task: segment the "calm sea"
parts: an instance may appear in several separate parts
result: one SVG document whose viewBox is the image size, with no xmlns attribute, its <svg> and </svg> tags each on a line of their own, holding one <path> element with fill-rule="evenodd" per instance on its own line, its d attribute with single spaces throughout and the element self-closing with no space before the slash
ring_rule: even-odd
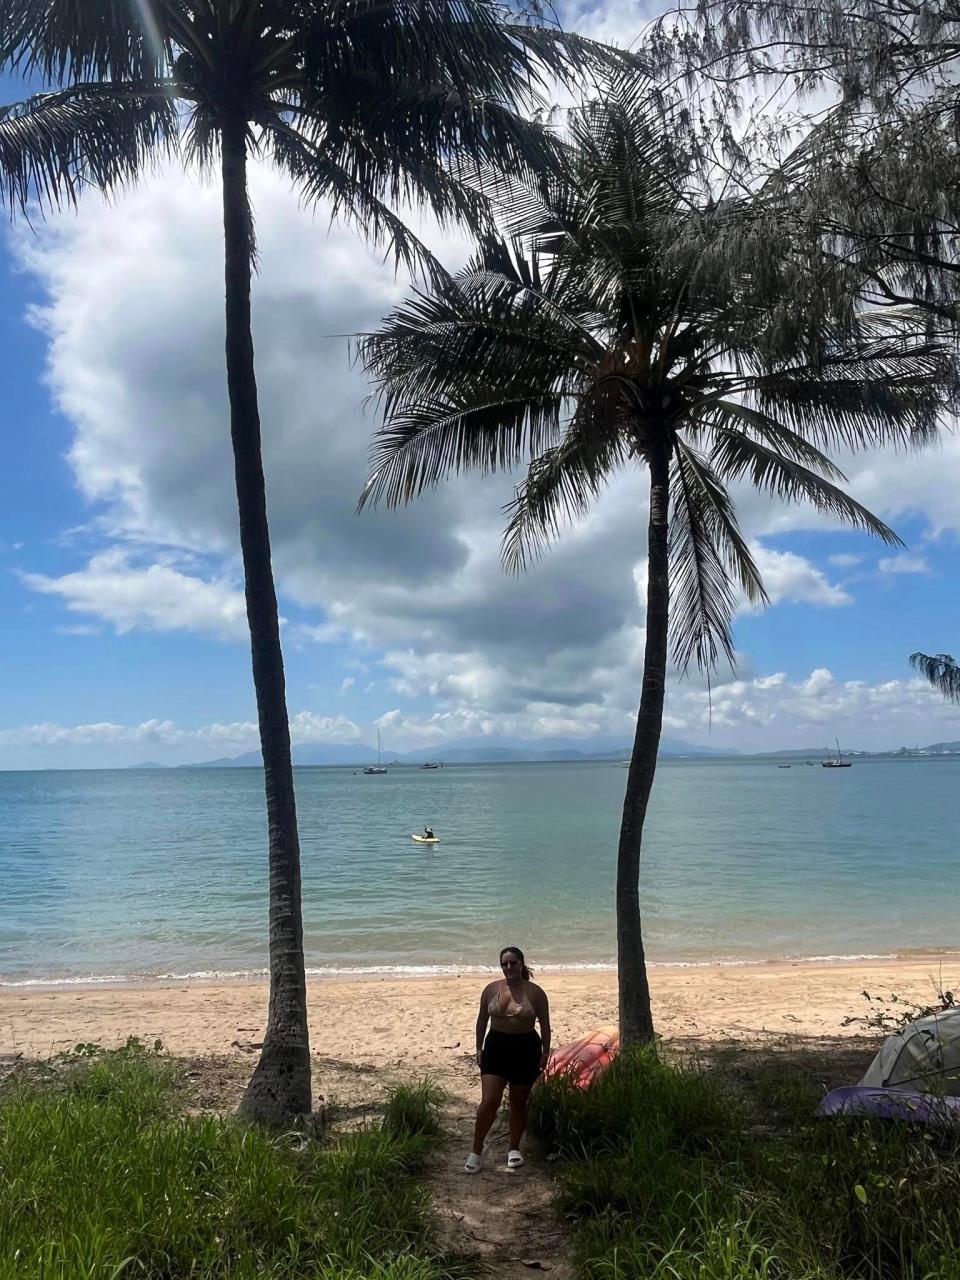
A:
<svg viewBox="0 0 960 1280">
<path fill-rule="evenodd" d="M 617 831 L 627 771 L 615 763 L 446 767 L 437 771 L 395 767 L 385 777 L 332 768 L 298 768 L 307 964 L 310 971 L 458 969 L 489 965 L 501 945 L 515 943 L 537 964 L 582 966 L 608 965 L 615 957 L 613 888 Z M 738 761 L 663 763 L 658 774 L 648 832 L 642 892 L 649 954 L 654 962 L 889 954 L 908 949 L 960 949 L 957 896 L 959 760 L 859 762 L 845 771 Z M 262 780 L 259 770 L 0 772 L 0 982 L 255 973 L 266 966 L 266 867 Z M 425 849 L 409 839 L 427 821 L 436 828 L 441 844 Z"/>
</svg>

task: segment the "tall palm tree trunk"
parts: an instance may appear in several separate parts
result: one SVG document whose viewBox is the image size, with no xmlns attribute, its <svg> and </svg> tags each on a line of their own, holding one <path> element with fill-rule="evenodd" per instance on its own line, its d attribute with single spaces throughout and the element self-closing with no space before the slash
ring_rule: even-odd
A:
<svg viewBox="0 0 960 1280">
<path fill-rule="evenodd" d="M 654 1031 L 642 933 L 639 889 L 642 834 L 656 767 L 661 733 L 667 660 L 669 605 L 668 511 L 669 505 L 669 454 L 666 448 L 654 449 L 649 458 L 650 480 L 650 503 L 648 533 L 648 573 L 645 651 L 642 693 L 623 809 L 617 864 L 617 930 L 620 1027 L 622 1044 L 627 1045 L 652 1040 Z"/>
<path fill-rule="evenodd" d="M 246 602 L 264 771 L 269 840 L 269 937 L 270 987 L 268 1023 L 260 1059 L 239 1110 L 247 1118 L 278 1125 L 312 1109 L 302 924 L 300 856 L 278 611 L 271 561 L 251 320 L 252 223 L 247 189 L 245 121 L 238 119 L 225 122 L 222 132 L 222 176 L 225 246 L 226 326 L 226 362 Z"/>
</svg>

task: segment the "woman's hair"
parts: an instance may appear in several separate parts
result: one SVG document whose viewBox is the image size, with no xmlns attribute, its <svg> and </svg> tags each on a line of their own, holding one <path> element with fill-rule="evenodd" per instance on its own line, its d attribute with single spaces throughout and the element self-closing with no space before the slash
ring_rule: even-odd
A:
<svg viewBox="0 0 960 1280">
<path fill-rule="evenodd" d="M 526 965 L 523 952 L 518 947 L 512 946 L 508 946 L 501 950 L 499 959 L 501 964 L 505 955 L 509 953 L 516 955 L 520 962 L 521 966 L 521 973 L 524 980 L 530 980 L 533 975 Z"/>
</svg>

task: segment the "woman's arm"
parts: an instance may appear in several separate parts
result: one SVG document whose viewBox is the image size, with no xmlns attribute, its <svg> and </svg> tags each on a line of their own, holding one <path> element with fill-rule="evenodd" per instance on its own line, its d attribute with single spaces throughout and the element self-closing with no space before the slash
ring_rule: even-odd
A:
<svg viewBox="0 0 960 1280">
<path fill-rule="evenodd" d="M 539 989 L 538 1009 L 537 1010 L 540 1027 L 540 1032 L 542 1043 L 542 1051 L 540 1067 L 541 1071 L 546 1067 L 550 1055 L 551 1039 L 551 1031 L 549 1007 L 549 1002 L 545 992 Z"/>
<path fill-rule="evenodd" d="M 481 997 L 478 1017 L 476 1027 L 476 1060 L 479 1069 L 482 1047 L 489 1019 L 488 1004 L 488 998 L 489 986 L 484 988 Z"/>
</svg>

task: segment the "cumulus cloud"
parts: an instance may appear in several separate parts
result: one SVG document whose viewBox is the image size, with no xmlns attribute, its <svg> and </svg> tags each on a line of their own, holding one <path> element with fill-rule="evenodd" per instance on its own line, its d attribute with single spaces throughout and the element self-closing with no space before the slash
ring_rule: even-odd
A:
<svg viewBox="0 0 960 1280">
<path fill-rule="evenodd" d="M 849 553 L 839 553 L 828 556 L 828 563 L 832 566 L 838 568 L 853 568 L 858 566 L 863 562 L 864 558 L 862 555 Z"/>
<path fill-rule="evenodd" d="M 929 575 L 932 571 L 926 558 L 922 556 L 908 553 L 901 553 L 893 556 L 881 558 L 877 565 L 879 572 L 885 575 Z"/>
<path fill-rule="evenodd" d="M 851 604 L 853 598 L 840 586 L 829 582 L 823 572 L 805 558 L 791 552 L 782 552 L 756 544 L 752 550 L 772 604 L 781 602 L 802 603 L 831 608 Z"/>
<path fill-rule="evenodd" d="M 816 747 L 838 735 L 847 748 L 881 749 L 960 737 L 960 709 L 945 702 L 923 680 L 909 679 L 872 683 L 839 680 L 823 666 L 794 682 L 781 671 L 705 685 L 673 680 L 668 687 L 664 726 L 668 733 L 698 744 L 735 745 L 752 752 L 789 747 Z M 487 706 L 481 698 L 455 701 L 423 715 L 395 707 L 365 726 L 343 715 L 326 716 L 302 709 L 290 717 L 293 743 L 368 744 L 380 729 L 392 750 L 401 751 L 465 739 L 506 738 L 560 738 L 612 744 L 629 742 L 634 729 L 635 701 L 622 686 L 618 694 L 597 684 L 588 701 L 572 706 L 532 701 L 516 708 Z M 131 762 L 146 757 L 172 763 L 235 755 L 258 749 L 257 727 L 254 721 L 219 722 L 189 728 L 159 718 L 131 725 L 109 722 L 69 725 L 42 723 L 0 730 L 0 750 L 20 764 L 34 758 L 66 767 L 82 759 Z"/>
<path fill-rule="evenodd" d="M 259 747 L 258 725 L 252 721 L 216 723 L 194 728 L 179 727 L 172 720 L 150 719 L 135 725 L 102 722 L 69 726 L 48 722 L 0 730 L 0 747 L 56 747 L 123 746 L 177 748 L 216 749 L 217 753 L 241 752 Z M 289 719 L 293 743 L 351 743 L 361 737 L 360 727 L 345 716 L 327 717 L 308 711 L 299 711 Z"/>
<path fill-rule="evenodd" d="M 501 508 L 512 492 L 511 477 L 454 481 L 404 511 L 355 514 L 375 418 L 362 407 L 367 388 L 342 335 L 373 327 L 407 288 L 357 237 L 299 209 L 284 180 L 254 166 L 250 183 L 258 222 L 260 269 L 254 288 L 254 321 L 273 554 L 281 600 L 307 615 L 285 629 L 286 646 L 348 645 L 362 679 L 340 688 L 345 710 L 369 690 L 368 666 L 404 719 L 391 727 L 421 742 L 424 734 L 630 732 L 638 694 L 644 636 L 645 476 L 632 471 L 616 478 L 586 521 L 569 530 L 536 568 L 521 579 L 504 576 L 499 563 Z M 68 460 L 103 548 L 72 572 L 54 576 L 28 572 L 23 580 L 34 590 L 61 599 L 69 612 L 123 631 L 189 629 L 231 640 L 245 635 L 223 360 L 222 232 L 218 190 L 170 171 L 110 205 L 88 196 L 81 208 L 16 241 L 20 260 L 44 288 L 46 302 L 33 313 L 48 342 L 48 385 L 74 433 Z M 949 439 L 939 454 L 846 459 L 854 493 L 889 519 L 923 508 L 933 529 L 960 528 L 960 443 Z M 788 508 L 741 489 L 740 514 L 774 602 L 830 609 L 851 604 L 850 592 L 808 559 L 769 545 L 782 532 L 830 527 L 810 507 Z M 564 11 L 565 23 L 621 43 L 633 41 L 646 15 L 630 0 L 579 0 Z M 671 698 L 670 728 L 700 728 L 703 682 L 693 677 Z M 463 255 L 464 245 L 426 226 L 425 233 L 449 262 Z M 745 705 L 755 707 L 782 687 L 746 682 Z M 834 569 L 854 568 L 859 555 L 829 557 Z M 416 700 L 430 702 L 430 713 L 413 714 Z M 756 710 L 736 723 L 756 726 Z"/>
<path fill-rule="evenodd" d="M 112 624 L 118 633 L 123 634 L 136 629 L 156 631 L 188 630 L 213 633 L 225 638 L 240 639 L 246 637 L 246 615 L 243 592 L 225 580 L 207 581 L 184 573 L 168 565 L 155 563 L 140 568 L 131 564 L 124 549 L 115 548 L 94 556 L 83 569 L 56 577 L 27 573 L 20 575 L 25 584 L 35 591 L 61 597 L 70 611 L 96 616 Z M 71 628 L 74 634 L 92 634 L 89 626 Z"/>
</svg>

